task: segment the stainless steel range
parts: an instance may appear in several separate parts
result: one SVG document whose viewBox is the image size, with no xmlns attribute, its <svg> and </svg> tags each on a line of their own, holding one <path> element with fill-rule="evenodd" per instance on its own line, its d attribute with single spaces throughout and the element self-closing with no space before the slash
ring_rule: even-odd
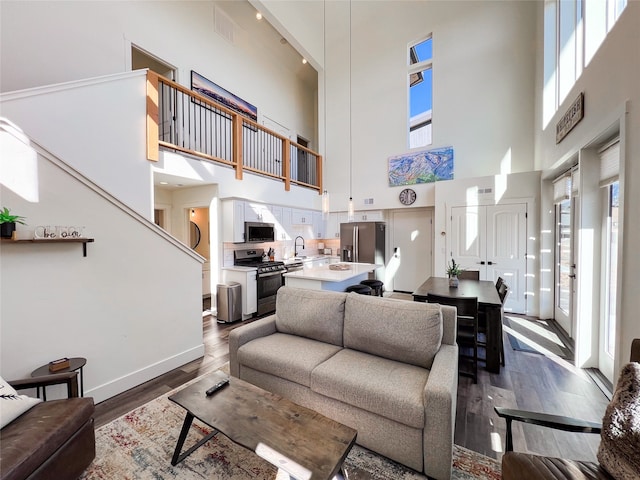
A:
<svg viewBox="0 0 640 480">
<path fill-rule="evenodd" d="M 284 284 L 283 273 L 286 273 L 286 268 L 283 261 L 263 261 L 264 253 L 264 249 L 256 248 L 257 249 L 236 250 L 234 253 L 234 266 L 255 267 L 257 271 L 256 279 L 257 283 L 257 315 L 263 315 L 275 311 L 277 290 Z"/>
</svg>

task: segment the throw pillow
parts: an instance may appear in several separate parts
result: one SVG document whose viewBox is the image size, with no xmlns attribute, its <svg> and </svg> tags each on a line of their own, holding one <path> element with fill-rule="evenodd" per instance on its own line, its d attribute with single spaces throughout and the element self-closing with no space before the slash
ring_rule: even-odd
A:
<svg viewBox="0 0 640 480">
<path fill-rule="evenodd" d="M 597 457 L 601 465 L 617 480 L 630 480 L 640 478 L 640 426 L 640 363 L 629 363 L 622 370 L 613 397 L 606 410 L 603 420 L 600 444 Z"/>
<path fill-rule="evenodd" d="M 25 395 L 20 395 L 0 376 L 0 428 L 2 428 L 6 425 L 38 403 L 42 402 L 41 399 L 29 397 Z"/>
</svg>

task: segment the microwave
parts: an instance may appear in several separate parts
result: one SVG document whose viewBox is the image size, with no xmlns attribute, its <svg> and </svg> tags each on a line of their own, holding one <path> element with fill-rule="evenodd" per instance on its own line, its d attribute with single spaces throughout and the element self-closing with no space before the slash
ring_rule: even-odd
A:
<svg viewBox="0 0 640 480">
<path fill-rule="evenodd" d="M 245 222 L 245 242 L 271 242 L 275 241 L 274 224 L 269 223 L 251 222 Z"/>
</svg>

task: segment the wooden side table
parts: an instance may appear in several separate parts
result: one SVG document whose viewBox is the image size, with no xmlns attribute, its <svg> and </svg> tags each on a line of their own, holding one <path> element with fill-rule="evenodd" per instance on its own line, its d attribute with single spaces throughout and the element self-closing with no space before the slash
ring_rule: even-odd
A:
<svg viewBox="0 0 640 480">
<path fill-rule="evenodd" d="M 84 384 L 83 377 L 83 368 L 87 362 L 86 358 L 79 357 L 69 358 L 70 367 L 53 372 L 49 371 L 49 364 L 46 364 L 36 369 L 31 373 L 31 377 L 34 377 L 50 375 L 66 372 L 75 371 L 79 370 L 80 382 L 80 397 L 84 396 L 83 388 Z M 46 401 L 46 387 L 43 386 L 43 400 Z M 39 386 L 37 389 L 37 396 L 40 397 Z"/>
</svg>

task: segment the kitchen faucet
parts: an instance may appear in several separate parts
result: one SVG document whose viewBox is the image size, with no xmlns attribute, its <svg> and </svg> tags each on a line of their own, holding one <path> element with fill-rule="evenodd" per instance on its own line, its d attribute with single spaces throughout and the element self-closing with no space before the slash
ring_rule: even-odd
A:
<svg viewBox="0 0 640 480">
<path fill-rule="evenodd" d="M 294 241 L 294 257 L 298 256 L 297 247 L 298 247 L 297 242 L 298 238 L 302 240 L 302 249 L 304 249 L 305 248 L 304 239 L 302 236 L 297 236 Z"/>
</svg>

